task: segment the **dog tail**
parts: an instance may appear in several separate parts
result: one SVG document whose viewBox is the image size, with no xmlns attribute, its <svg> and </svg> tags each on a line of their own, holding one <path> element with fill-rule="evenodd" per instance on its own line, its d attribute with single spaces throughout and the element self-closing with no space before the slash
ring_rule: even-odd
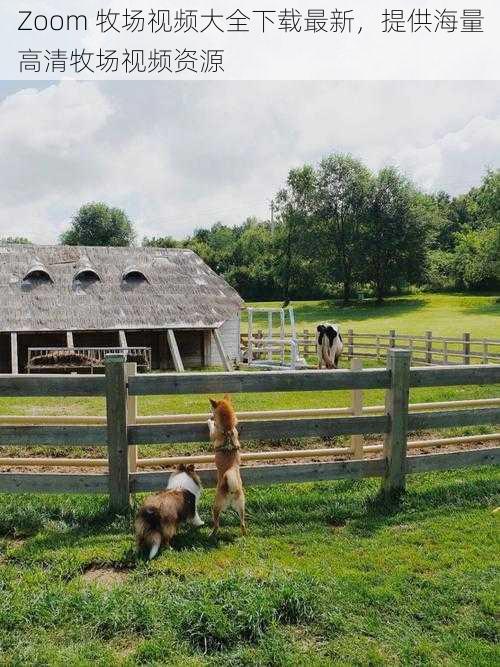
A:
<svg viewBox="0 0 500 667">
<path fill-rule="evenodd" d="M 161 525 L 160 515 L 158 509 L 154 507 L 143 507 L 140 510 L 136 520 L 136 531 L 138 546 L 149 551 L 149 561 L 156 556 L 160 548 L 162 542 Z"/>
<path fill-rule="evenodd" d="M 240 490 L 241 485 L 241 481 L 238 469 L 234 467 L 227 470 L 224 476 L 229 493 L 235 493 Z"/>
<path fill-rule="evenodd" d="M 148 559 L 150 560 L 154 558 L 157 554 L 160 548 L 161 544 L 161 534 L 158 532 L 153 532 L 149 537 L 150 550 Z"/>
</svg>

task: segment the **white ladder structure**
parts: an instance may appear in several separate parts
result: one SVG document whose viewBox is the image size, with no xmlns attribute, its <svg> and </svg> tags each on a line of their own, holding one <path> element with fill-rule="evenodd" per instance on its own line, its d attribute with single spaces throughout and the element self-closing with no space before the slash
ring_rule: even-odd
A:
<svg viewBox="0 0 500 667">
<path fill-rule="evenodd" d="M 307 364 L 304 358 L 300 357 L 298 341 L 296 335 L 296 331 L 293 307 L 289 306 L 285 308 L 260 308 L 248 307 L 248 338 L 247 357 L 248 365 L 266 368 L 282 368 L 286 369 L 307 368 Z M 267 314 L 268 333 L 267 337 L 254 337 L 254 313 L 263 313 Z M 273 336 L 273 314 L 279 314 L 280 330 L 279 337 Z M 287 336 L 285 332 L 285 321 L 287 311 L 289 319 L 291 336 Z M 275 353 L 279 354 L 278 359 L 274 358 Z"/>
</svg>

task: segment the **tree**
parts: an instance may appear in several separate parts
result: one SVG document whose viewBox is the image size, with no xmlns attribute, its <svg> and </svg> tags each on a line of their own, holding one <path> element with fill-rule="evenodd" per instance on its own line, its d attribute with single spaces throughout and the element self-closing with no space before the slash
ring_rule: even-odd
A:
<svg viewBox="0 0 500 667">
<path fill-rule="evenodd" d="M 377 299 L 380 303 L 392 287 L 397 287 L 407 282 L 419 282 L 425 274 L 427 250 L 427 234 L 426 211 L 427 201 L 418 195 L 411 183 L 394 168 L 390 167 L 381 170 L 375 180 L 369 214 L 365 221 L 362 229 L 363 257 L 362 277 L 373 285 Z"/>
<path fill-rule="evenodd" d="M 135 238 L 134 226 L 124 211 L 118 208 L 111 207 L 102 202 L 93 202 L 82 206 L 72 219 L 70 228 L 61 235 L 61 244 L 66 245 L 105 246 L 128 246 L 132 244 Z"/>
<path fill-rule="evenodd" d="M 276 284 L 281 290 L 281 297 L 288 300 L 293 296 L 318 295 L 318 282 L 316 273 L 317 269 L 316 254 L 314 250 L 314 234 L 313 230 L 317 197 L 317 175 L 311 164 L 289 171 L 286 187 L 279 192 L 275 199 L 278 220 L 272 240 L 275 258 L 274 272 Z"/>
<path fill-rule="evenodd" d="M 359 161 L 348 155 L 336 154 L 323 159 L 320 164 L 317 175 L 318 190 L 315 220 L 315 235 L 317 246 L 317 255 L 321 267 L 320 271 L 325 280 L 335 281 L 341 284 L 344 304 L 350 300 L 354 286 L 360 277 L 365 262 L 362 253 L 362 232 L 367 220 L 373 187 L 373 178 L 371 172 Z"/>
<path fill-rule="evenodd" d="M 165 236 L 163 237 L 144 237 L 142 243 L 143 247 L 172 248 L 180 247 L 183 243 L 176 241 L 172 236 Z"/>
<path fill-rule="evenodd" d="M 32 242 L 28 239 L 24 237 L 13 237 L 7 236 L 9 237 L 4 237 L 0 239 L 0 244 L 15 245 L 13 244 L 26 245 L 32 245 Z"/>
<path fill-rule="evenodd" d="M 457 243 L 455 249 L 453 263 L 453 269 L 458 286 L 467 289 L 477 289 L 494 287 L 499 284 L 499 274 L 498 251 L 500 249 L 499 230 L 492 227 L 481 230 L 471 230 L 457 234 Z"/>
</svg>

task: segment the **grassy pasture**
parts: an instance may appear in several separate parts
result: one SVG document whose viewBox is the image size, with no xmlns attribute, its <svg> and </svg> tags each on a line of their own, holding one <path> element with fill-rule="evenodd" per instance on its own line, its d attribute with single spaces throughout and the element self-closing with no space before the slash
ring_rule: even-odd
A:
<svg viewBox="0 0 500 667">
<path fill-rule="evenodd" d="M 130 521 L 108 517 L 106 498 L 87 496 L 0 496 L 0 666 L 49 665 L 103 666 L 168 665 L 190 666 L 219 665 L 278 667 L 346 665 L 492 665 L 498 663 L 498 558 L 500 513 L 492 513 L 500 504 L 500 471 L 492 467 L 408 477 L 408 492 L 398 507 L 382 508 L 373 502 L 379 482 L 375 480 L 278 486 L 247 490 L 250 536 L 241 538 L 234 515 L 225 514 L 220 539 L 212 540 L 208 527 L 180 532 L 171 551 L 163 551 L 152 564 L 142 562 L 134 553 Z M 500 307 L 495 298 L 424 294 L 392 299 L 380 307 L 364 303 L 344 309 L 325 302 L 295 303 L 299 327 L 312 329 L 315 322 L 332 319 L 358 331 L 420 333 L 429 328 L 437 335 L 456 335 L 469 330 L 473 336 L 499 337 Z M 340 406 L 349 404 L 349 391 L 235 395 L 234 400 L 239 410 Z M 0 399 L 0 414 L 104 414 L 103 399 L 14 399 Z M 138 410 L 143 414 L 207 411 L 207 396 L 140 397 Z M 419 389 L 412 391 L 411 402 L 499 396 L 499 386 Z M 97 456 L 99 451 L 36 449 L 30 453 Z M 208 521 L 214 492 L 205 492 L 200 513 Z M 176 452 L 208 451 L 207 442 L 171 448 Z M 383 392 L 366 391 L 365 404 L 383 404 Z M 141 447 L 141 455 L 153 455 L 165 449 Z M 440 433 L 473 433 L 477 429 L 449 429 Z M 244 443 L 245 448 L 262 448 L 262 443 Z M 296 443 L 266 443 L 266 447 L 291 445 Z"/>
<path fill-rule="evenodd" d="M 180 532 L 173 550 L 164 552 L 149 565 L 135 557 L 128 521 L 107 518 L 104 497 L 3 497 L 0 528 L 0 665 L 257 665 L 261 666 L 332 665 L 491 665 L 498 662 L 495 583 L 498 572 L 498 515 L 491 512 L 499 503 L 499 471 L 491 468 L 410 477 L 408 492 L 401 505 L 385 513 L 373 501 L 378 481 L 323 483 L 247 490 L 251 534 L 241 539 L 235 517 L 226 514 L 219 542 L 211 540 L 208 528 Z M 207 492 L 202 500 L 202 517 L 208 518 L 213 492 Z"/>
<path fill-rule="evenodd" d="M 335 302 L 326 300 L 312 301 L 292 301 L 298 329 L 314 329 L 315 324 L 326 321 L 338 322 L 341 326 L 341 331 L 345 333 L 350 328 L 359 333 L 374 333 L 387 334 L 391 328 L 402 334 L 424 335 L 426 330 L 432 330 L 434 335 L 441 336 L 460 337 L 463 332 L 470 332 L 472 337 L 500 338 L 500 303 L 497 295 L 485 296 L 448 293 L 439 294 L 417 293 L 388 299 L 384 303 L 379 305 L 370 300 L 362 301 L 344 307 Z M 258 307 L 280 307 L 280 302 L 248 303 L 248 305 Z M 261 316 L 261 328 L 265 329 L 268 320 Z M 246 332 L 245 316 L 242 330 Z M 273 321 L 278 324 L 276 316 Z"/>
</svg>

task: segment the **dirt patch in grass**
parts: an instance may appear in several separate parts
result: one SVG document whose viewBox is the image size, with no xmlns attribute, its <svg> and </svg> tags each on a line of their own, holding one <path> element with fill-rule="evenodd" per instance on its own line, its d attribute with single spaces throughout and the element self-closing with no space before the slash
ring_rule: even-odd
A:
<svg viewBox="0 0 500 667">
<path fill-rule="evenodd" d="M 111 588 L 114 586 L 125 582 L 129 575 L 127 568 L 122 568 L 110 566 L 101 566 L 91 565 L 82 575 L 82 577 L 85 582 L 99 585 L 105 588 Z"/>
</svg>

